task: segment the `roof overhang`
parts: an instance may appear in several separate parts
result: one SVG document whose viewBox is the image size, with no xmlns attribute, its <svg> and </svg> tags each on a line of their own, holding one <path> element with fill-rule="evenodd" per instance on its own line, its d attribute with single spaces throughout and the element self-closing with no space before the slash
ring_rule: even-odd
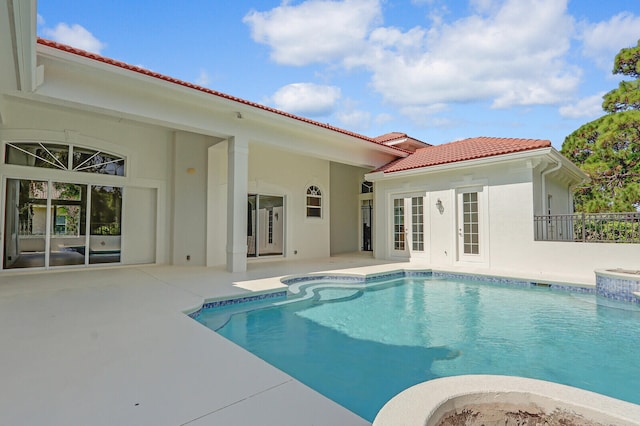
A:
<svg viewBox="0 0 640 426">
<path fill-rule="evenodd" d="M 367 180 L 372 182 L 390 180 L 421 175 L 426 175 L 451 171 L 458 171 L 471 168 L 494 165 L 498 163 L 503 164 L 507 162 L 517 162 L 528 161 L 534 167 L 542 163 L 551 164 L 561 164 L 562 166 L 557 173 L 564 173 L 575 184 L 585 181 L 589 178 L 583 171 L 552 147 L 543 148 L 481 158 L 424 167 L 386 173 L 382 171 L 370 173 L 365 176 Z"/>
<path fill-rule="evenodd" d="M 275 143 L 279 137 L 283 140 L 283 148 L 293 150 L 299 147 L 301 152 L 313 152 L 300 139 L 315 141 L 334 151 L 327 159 L 349 163 L 350 156 L 354 157 L 354 165 L 375 168 L 395 158 L 407 156 L 409 152 L 379 143 L 365 136 L 211 90 L 164 76 L 137 68 L 129 69 L 44 44 L 37 43 L 38 62 L 45 68 L 45 80 L 34 93 L 15 95 L 30 99 L 132 120 L 170 128 L 211 135 L 222 139 L 246 130 L 253 135 L 262 135 Z M 368 152 L 374 159 L 365 162 L 356 160 L 356 152 L 362 154 Z M 314 155 L 322 156 L 320 147 Z"/>
</svg>

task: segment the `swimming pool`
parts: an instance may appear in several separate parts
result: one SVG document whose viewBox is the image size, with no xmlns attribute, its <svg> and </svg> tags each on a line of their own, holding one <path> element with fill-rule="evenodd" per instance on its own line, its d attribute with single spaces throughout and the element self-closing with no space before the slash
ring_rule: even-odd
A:
<svg viewBox="0 0 640 426">
<path fill-rule="evenodd" d="M 577 294 L 536 287 L 521 287 L 460 279 L 423 277 L 398 279 L 355 288 L 330 282 L 322 284 L 314 282 L 307 292 L 310 297 L 253 306 L 252 311 L 234 312 L 246 308 L 241 306 L 203 311 L 199 321 L 304 383 L 370 421 L 387 400 L 412 385 L 434 378 L 467 374 L 492 374 L 520 376 L 557 382 L 593 391 L 638 404 L 640 400 L 640 310 L 636 305 L 607 301 L 592 295 Z"/>
</svg>

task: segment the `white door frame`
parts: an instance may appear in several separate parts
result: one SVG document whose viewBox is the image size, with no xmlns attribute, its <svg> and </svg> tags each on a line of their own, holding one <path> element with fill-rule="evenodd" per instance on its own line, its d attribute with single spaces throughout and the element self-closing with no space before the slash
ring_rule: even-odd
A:
<svg viewBox="0 0 640 426">
<path fill-rule="evenodd" d="M 488 257 L 487 250 L 489 246 L 488 217 L 488 188 L 485 186 L 471 186 L 456 188 L 456 235 L 457 261 L 465 263 L 483 263 L 487 261 Z"/>
<path fill-rule="evenodd" d="M 390 257 L 398 259 L 408 259 L 421 257 L 425 257 L 426 249 L 428 245 L 427 238 L 428 223 L 427 216 L 427 193 L 422 191 L 421 192 L 399 193 L 390 194 L 390 201 L 389 205 L 391 210 L 389 229 L 389 243 Z M 413 203 L 413 198 L 421 198 L 422 202 L 420 214 L 422 218 L 421 224 L 414 224 Z M 417 235 L 422 235 L 422 241 L 415 240 Z"/>
</svg>

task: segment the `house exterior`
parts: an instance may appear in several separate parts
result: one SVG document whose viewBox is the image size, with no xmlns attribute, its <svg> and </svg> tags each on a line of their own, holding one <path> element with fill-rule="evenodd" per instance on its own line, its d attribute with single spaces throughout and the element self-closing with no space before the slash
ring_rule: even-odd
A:
<svg viewBox="0 0 640 426">
<path fill-rule="evenodd" d="M 571 163 L 553 148 L 549 140 L 538 140 L 478 137 L 419 149 L 412 155 L 392 162 L 366 175 L 366 179 L 374 183 L 376 220 L 374 228 L 377 232 L 375 245 L 377 253 L 386 258 L 416 260 L 433 265 L 450 266 L 464 264 L 476 267 L 510 269 L 515 264 L 520 264 L 521 252 L 532 252 L 534 243 L 532 221 L 533 215 L 573 213 L 572 187 L 583 182 L 585 176 L 579 168 Z"/>
<path fill-rule="evenodd" d="M 269 259 L 306 259 L 359 251 L 372 251 L 376 258 L 414 261 L 435 266 L 465 266 L 535 272 L 541 264 L 532 265 L 531 259 L 570 275 L 583 267 L 585 252 L 560 261 L 545 244 L 533 239 L 533 215 L 572 212 L 571 188 L 586 177 L 546 141 L 479 138 L 432 146 L 398 131 L 373 138 L 294 115 L 55 42 L 37 38 L 35 2 L 7 1 L 0 3 L 0 174 L 1 188 L 2 274 L 8 271 L 113 265 L 152 264 L 224 266 L 231 272 L 245 271 L 248 263 Z M 616 258 L 602 265 L 628 267 L 640 253 L 628 248 L 614 248 Z M 588 259 L 604 259 L 600 249 L 586 249 Z M 568 253 L 575 249 L 557 242 L 553 247 Z"/>
</svg>

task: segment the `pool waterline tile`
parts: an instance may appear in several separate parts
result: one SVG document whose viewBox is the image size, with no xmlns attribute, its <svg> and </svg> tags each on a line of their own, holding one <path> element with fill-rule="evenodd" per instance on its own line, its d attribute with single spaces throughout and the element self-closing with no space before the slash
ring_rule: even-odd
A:
<svg viewBox="0 0 640 426">
<path fill-rule="evenodd" d="M 312 274 L 281 278 L 282 283 L 288 286 L 306 284 L 313 285 L 313 283 L 326 282 L 332 283 L 360 285 L 368 285 L 401 278 L 438 278 L 476 281 L 523 287 L 547 287 L 552 290 L 596 295 L 596 288 L 588 286 L 553 283 L 541 283 L 531 280 L 466 273 L 462 273 L 442 271 L 436 271 L 429 269 L 405 269 L 403 270 L 395 270 L 364 275 L 332 273 Z M 200 316 L 203 310 L 222 308 L 222 307 L 272 299 L 286 299 L 292 292 L 279 290 L 272 292 L 262 293 L 248 296 L 206 301 L 200 308 L 187 315 L 195 320 Z"/>
</svg>

